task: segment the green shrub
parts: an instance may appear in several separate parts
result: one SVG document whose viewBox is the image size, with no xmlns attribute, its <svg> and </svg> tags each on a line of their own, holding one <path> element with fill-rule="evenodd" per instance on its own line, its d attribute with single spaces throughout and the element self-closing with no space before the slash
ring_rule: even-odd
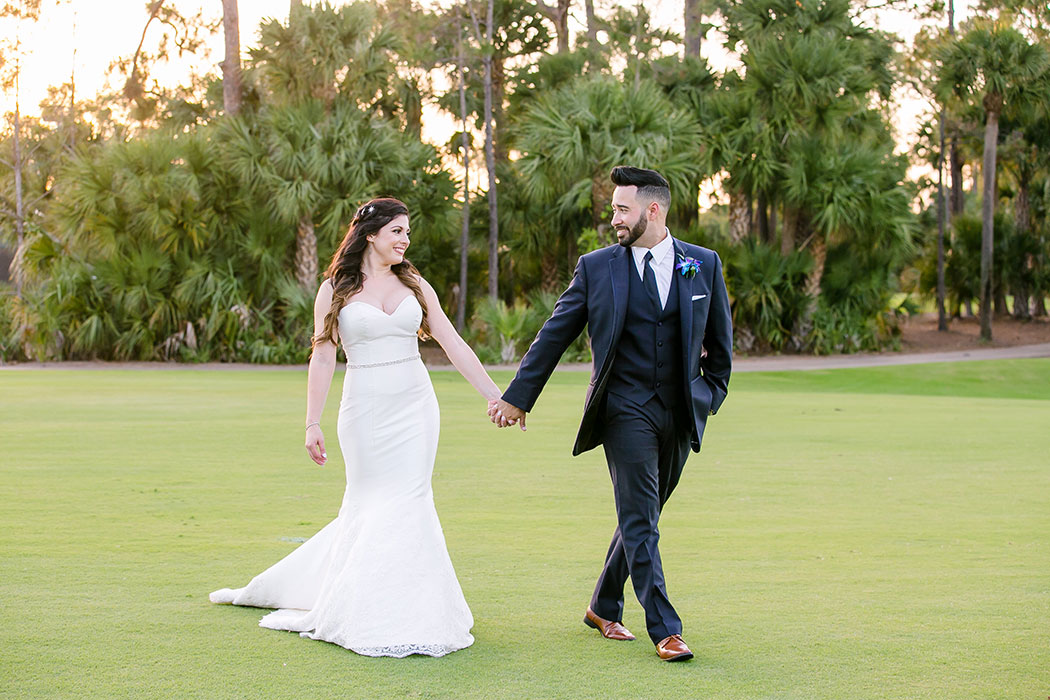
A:
<svg viewBox="0 0 1050 700">
<path fill-rule="evenodd" d="M 524 337 L 525 351 L 535 337 L 544 323 L 553 313 L 559 294 L 555 292 L 545 291 L 536 289 L 527 298 L 533 314 L 530 320 L 531 324 L 526 330 Z M 587 363 L 591 361 L 591 353 L 586 328 L 570 345 L 561 358 L 563 362 Z"/>
<path fill-rule="evenodd" d="M 782 351 L 792 338 L 792 331 L 806 310 L 810 300 L 804 291 L 806 278 L 813 262 L 808 254 L 796 251 L 784 257 L 776 247 L 751 239 L 747 239 L 740 244 L 727 248 L 723 253 L 726 277 L 730 296 L 734 329 L 734 344 L 740 352 Z"/>
<path fill-rule="evenodd" d="M 510 364 L 520 359 L 521 346 L 532 339 L 527 332 L 534 324 L 533 318 L 534 312 L 528 304 L 520 301 L 509 307 L 503 300 L 496 300 L 486 297 L 478 306 L 476 318 L 484 331 L 480 334 L 480 345 L 475 348 L 483 362 Z"/>
<path fill-rule="evenodd" d="M 875 352 L 889 348 L 900 350 L 900 337 L 899 318 L 915 306 L 906 298 L 897 309 L 887 309 L 875 315 L 866 314 L 858 306 L 832 305 L 822 298 L 813 316 L 813 328 L 805 342 L 808 349 L 817 354 Z"/>
<path fill-rule="evenodd" d="M 18 324 L 16 318 L 18 301 L 13 292 L 6 283 L 0 283 L 0 363 L 23 361 L 27 359 L 23 351 L 18 331 Z"/>
</svg>

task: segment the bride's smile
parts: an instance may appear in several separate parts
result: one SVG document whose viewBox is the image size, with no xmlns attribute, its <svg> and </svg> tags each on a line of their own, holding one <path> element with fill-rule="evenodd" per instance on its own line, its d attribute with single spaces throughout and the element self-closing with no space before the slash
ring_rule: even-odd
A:
<svg viewBox="0 0 1050 700">
<path fill-rule="evenodd" d="M 373 236 L 368 238 L 370 244 L 364 255 L 362 266 L 367 272 L 369 268 L 377 270 L 401 263 L 410 244 L 410 237 L 409 218 L 404 215 L 399 215 L 384 226 Z"/>
</svg>

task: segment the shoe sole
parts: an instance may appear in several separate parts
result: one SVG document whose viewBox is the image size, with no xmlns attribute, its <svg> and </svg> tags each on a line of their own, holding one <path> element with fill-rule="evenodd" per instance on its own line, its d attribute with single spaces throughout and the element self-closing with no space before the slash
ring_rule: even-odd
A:
<svg viewBox="0 0 1050 700">
<path fill-rule="evenodd" d="M 684 661 L 692 659 L 694 656 L 692 652 L 689 652 L 665 659 L 663 660 L 670 662 Z"/>
</svg>

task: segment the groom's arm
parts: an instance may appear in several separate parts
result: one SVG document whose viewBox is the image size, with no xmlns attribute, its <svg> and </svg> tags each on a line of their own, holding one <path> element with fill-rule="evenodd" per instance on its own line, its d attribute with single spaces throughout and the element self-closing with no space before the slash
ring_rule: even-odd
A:
<svg viewBox="0 0 1050 700">
<path fill-rule="evenodd" d="M 564 352 L 583 330 L 587 322 L 587 281 L 584 261 L 582 257 L 578 262 L 572 282 L 558 299 L 551 317 L 545 322 L 520 364 L 516 376 L 502 396 L 504 401 L 526 412 L 531 411 L 539 395 Z"/>
<path fill-rule="evenodd" d="M 726 396 L 731 372 L 732 360 L 732 326 L 731 313 L 727 289 L 724 281 L 721 261 L 715 253 L 711 300 L 708 316 L 703 338 L 703 344 L 706 354 L 701 356 L 700 362 L 703 377 L 712 390 L 711 414 L 716 413 Z"/>
</svg>

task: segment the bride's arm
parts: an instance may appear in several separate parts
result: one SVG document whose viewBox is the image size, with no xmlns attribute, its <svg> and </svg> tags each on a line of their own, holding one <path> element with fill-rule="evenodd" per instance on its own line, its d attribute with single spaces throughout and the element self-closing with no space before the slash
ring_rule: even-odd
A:
<svg viewBox="0 0 1050 700">
<path fill-rule="evenodd" d="M 325 464 L 327 457 L 320 421 L 335 369 L 337 348 L 333 342 L 326 340 L 315 345 L 309 363 L 308 375 L 305 446 L 311 458 L 319 465 Z M 324 329 L 325 318 L 331 308 L 333 289 L 329 280 L 325 280 L 320 287 L 315 300 L 314 313 L 314 336 L 321 334 Z"/>
<path fill-rule="evenodd" d="M 435 291 L 425 279 L 419 278 L 425 300 L 428 308 L 427 317 L 431 335 L 441 346 L 457 370 L 483 397 L 490 401 L 498 399 L 501 393 L 499 388 L 488 375 L 477 356 L 467 343 L 462 339 L 442 309 Z"/>
</svg>

